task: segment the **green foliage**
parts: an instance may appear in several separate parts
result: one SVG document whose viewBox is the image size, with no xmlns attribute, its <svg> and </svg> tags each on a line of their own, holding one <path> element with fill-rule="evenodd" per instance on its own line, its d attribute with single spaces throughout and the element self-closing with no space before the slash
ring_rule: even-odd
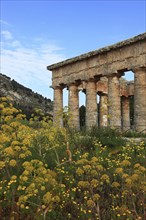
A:
<svg viewBox="0 0 146 220">
<path fill-rule="evenodd" d="M 142 137 L 146 138 L 146 133 L 141 132 L 129 131 L 129 130 L 125 132 L 122 134 L 124 137 L 129 137 L 138 138 L 142 138 Z"/>
<path fill-rule="evenodd" d="M 94 136 L 95 137 L 101 142 L 102 146 L 107 146 L 111 148 L 116 148 L 117 146 L 119 147 L 125 145 L 125 140 L 121 137 L 121 133 L 117 129 L 113 129 L 106 127 L 108 128 L 100 128 L 100 129 L 96 127 L 93 127 L 90 132 L 90 136 Z"/>
<path fill-rule="evenodd" d="M 84 220 L 104 220 L 111 219 L 115 220 L 119 219 L 124 220 L 145 219 L 146 193 L 146 170 L 145 166 L 146 154 L 146 146 L 142 141 L 140 144 L 130 143 L 124 144 L 116 140 L 121 138 L 119 131 L 114 130 L 104 129 L 102 131 L 95 128 L 87 132 L 77 132 L 69 127 L 63 128 L 54 128 L 51 121 L 47 118 L 39 113 L 33 116 L 30 121 L 27 121 L 24 115 L 10 104 L 5 97 L 0 99 L 0 219 L 8 220 L 11 219 L 52 220 L 77 220 L 75 219 Z"/>
</svg>

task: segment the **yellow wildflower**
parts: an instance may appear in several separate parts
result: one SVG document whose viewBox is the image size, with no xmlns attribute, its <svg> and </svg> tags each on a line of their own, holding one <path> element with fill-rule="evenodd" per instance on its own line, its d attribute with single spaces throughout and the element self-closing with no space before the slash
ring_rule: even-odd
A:
<svg viewBox="0 0 146 220">
<path fill-rule="evenodd" d="M 41 186 L 41 190 L 44 191 L 45 190 L 45 186 Z"/>
<path fill-rule="evenodd" d="M 119 168 L 121 167 L 117 168 L 116 167 L 115 173 L 119 174 L 123 173 L 123 168 Z"/>
<path fill-rule="evenodd" d="M 91 166 L 90 165 L 87 165 L 83 166 L 83 168 L 85 171 L 89 171 L 91 168 Z"/>
<path fill-rule="evenodd" d="M 121 162 L 121 166 L 126 166 L 124 167 L 129 166 L 131 165 L 130 161 L 126 160 L 124 160 Z"/>
<path fill-rule="evenodd" d="M 56 195 L 56 197 L 55 195 L 52 199 L 53 202 L 55 202 L 59 203 L 60 201 L 60 197 Z"/>
<path fill-rule="evenodd" d="M 45 209 L 47 207 L 44 205 L 42 205 L 42 209 Z"/>
<path fill-rule="evenodd" d="M 123 180 L 124 179 L 127 178 L 129 175 L 125 173 L 122 175 Z"/>
<path fill-rule="evenodd" d="M 12 141 L 11 145 L 14 146 L 21 144 L 17 141 Z"/>
<path fill-rule="evenodd" d="M 48 192 L 43 196 L 43 200 L 45 204 L 47 204 L 51 202 L 52 196 L 50 192 Z"/>
<path fill-rule="evenodd" d="M 138 170 L 141 172 L 145 172 L 146 170 L 146 168 L 142 166 L 139 166 Z"/>
<path fill-rule="evenodd" d="M 24 159 L 26 157 L 25 154 L 24 155 L 23 153 L 19 155 L 19 159 L 20 158 Z"/>
<path fill-rule="evenodd" d="M 5 154 L 8 156 L 14 156 L 14 152 L 12 148 L 13 147 L 8 147 L 4 149 Z"/>
<path fill-rule="evenodd" d="M 132 185 L 132 181 L 131 178 L 126 178 L 126 180 L 125 181 L 127 186 L 131 186 Z"/>
<path fill-rule="evenodd" d="M 112 185 L 112 187 L 116 187 L 114 188 L 120 187 L 120 184 L 117 182 L 113 182 Z"/>
<path fill-rule="evenodd" d="M 80 168 L 77 168 L 76 172 L 79 176 L 80 175 L 84 174 L 84 170 Z"/>
<path fill-rule="evenodd" d="M 87 206 L 90 207 L 94 207 L 95 205 L 94 201 L 90 199 L 88 200 L 87 201 Z"/>
<path fill-rule="evenodd" d="M 102 181 L 108 183 L 110 182 L 109 176 L 107 174 L 103 174 L 100 179 Z"/>
<path fill-rule="evenodd" d="M 23 203 L 22 205 L 21 203 L 20 208 L 24 209 L 25 207 Z"/>
<path fill-rule="evenodd" d="M 92 187 L 95 188 L 99 185 L 99 181 L 95 179 L 92 179 L 91 184 Z"/>
<path fill-rule="evenodd" d="M 97 157 L 92 157 L 91 162 L 95 163 L 99 160 L 98 159 Z"/>
<path fill-rule="evenodd" d="M 94 194 L 93 197 L 93 201 L 97 202 L 100 198 L 100 195 L 98 194 Z"/>
<path fill-rule="evenodd" d="M 96 169 L 99 171 L 103 171 L 103 169 L 104 169 L 102 165 L 100 165 L 100 164 L 96 166 Z"/>
<path fill-rule="evenodd" d="M 21 178 L 24 182 L 28 180 L 28 177 L 26 176 L 24 176 Z"/>
<path fill-rule="evenodd" d="M 133 174 L 131 177 L 132 181 L 135 181 L 139 179 L 139 175 L 137 174 Z"/>
<path fill-rule="evenodd" d="M 12 177 L 11 175 L 11 180 L 16 180 L 17 178 L 16 174 L 15 176 L 14 174 Z"/>
<path fill-rule="evenodd" d="M 2 161 L 0 161 L 0 169 L 3 169 L 5 167 L 5 163 Z"/>
<path fill-rule="evenodd" d="M 88 188 L 90 185 L 88 181 L 79 181 L 78 184 L 79 187 L 82 188 Z"/>
<path fill-rule="evenodd" d="M 90 174 L 92 177 L 96 177 L 98 173 L 97 172 L 96 170 L 91 170 Z"/>
<path fill-rule="evenodd" d="M 134 166 L 134 168 L 137 168 L 141 166 L 139 163 L 136 163 Z"/>
<path fill-rule="evenodd" d="M 12 159 L 11 161 L 10 159 L 9 165 L 13 167 L 15 167 L 17 163 L 16 160 Z"/>
<path fill-rule="evenodd" d="M 89 153 L 84 153 L 82 156 L 82 158 L 86 159 L 88 157 Z"/>
</svg>

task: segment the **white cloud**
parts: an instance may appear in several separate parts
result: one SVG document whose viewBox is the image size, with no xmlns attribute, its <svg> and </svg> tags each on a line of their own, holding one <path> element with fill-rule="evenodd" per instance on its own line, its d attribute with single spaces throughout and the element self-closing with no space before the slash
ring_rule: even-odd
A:
<svg viewBox="0 0 146 220">
<path fill-rule="evenodd" d="M 29 47 L 24 43 L 19 40 L 15 39 L 9 31 L 3 31 L 4 39 L 2 43 L 1 56 L 1 72 L 6 75 L 17 81 L 27 87 L 31 88 L 32 90 L 52 99 L 53 97 L 53 90 L 48 88 L 52 85 L 51 78 L 51 72 L 49 72 L 46 68 L 46 66 L 60 61 L 65 59 L 66 58 L 63 54 L 62 52 L 62 48 L 59 47 L 54 44 L 46 43 L 42 42 L 42 40 L 40 41 L 32 41 L 35 43 Z"/>
<path fill-rule="evenodd" d="M 6 39 L 4 40 L 9 40 L 13 39 L 11 32 L 7 31 L 3 31 L 1 32 L 2 36 Z"/>
</svg>

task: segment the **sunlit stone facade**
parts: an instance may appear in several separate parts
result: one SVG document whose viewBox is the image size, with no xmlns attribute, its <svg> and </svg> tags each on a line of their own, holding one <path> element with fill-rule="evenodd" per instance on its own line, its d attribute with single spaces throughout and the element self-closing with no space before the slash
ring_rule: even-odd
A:
<svg viewBox="0 0 146 220">
<path fill-rule="evenodd" d="M 103 48 L 54 64 L 47 67 L 47 69 L 52 71 L 52 86 L 54 90 L 54 124 L 58 124 L 59 126 L 63 126 L 61 115 L 59 119 L 59 113 L 63 108 L 62 100 L 63 100 L 62 88 L 68 88 L 69 96 L 69 106 L 72 116 L 71 118 L 72 124 L 76 129 L 80 129 L 79 114 L 79 91 L 82 90 L 86 93 L 86 129 L 96 125 L 100 127 L 104 127 L 108 126 L 120 129 L 121 130 L 126 130 L 130 129 L 130 116 L 129 97 L 134 96 L 134 129 L 137 131 L 146 131 L 146 33 L 142 34 L 110 46 Z M 132 71 L 135 78 L 133 83 L 122 82 L 122 77 L 126 71 Z M 97 93 L 100 98 L 98 108 L 97 101 Z"/>
</svg>

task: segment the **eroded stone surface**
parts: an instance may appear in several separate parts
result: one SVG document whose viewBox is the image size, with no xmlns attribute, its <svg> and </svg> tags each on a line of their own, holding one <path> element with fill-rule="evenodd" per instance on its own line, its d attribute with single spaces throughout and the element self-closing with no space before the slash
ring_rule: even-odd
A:
<svg viewBox="0 0 146 220">
<path fill-rule="evenodd" d="M 70 108 L 73 113 L 73 123 L 77 128 L 79 123 L 78 110 L 78 91 L 82 90 L 86 95 L 86 127 L 88 128 L 94 125 L 97 125 L 97 93 L 100 97 L 101 106 L 103 106 L 102 101 L 104 95 L 108 95 L 108 105 L 106 106 L 108 110 L 108 115 L 103 115 L 100 109 L 99 121 L 101 125 L 106 124 L 107 117 L 109 118 L 108 122 L 108 126 L 121 128 L 121 125 L 124 130 L 129 127 L 130 118 L 129 117 L 128 101 L 129 97 L 134 95 L 135 125 L 135 130 L 140 131 L 146 129 L 146 53 L 146 33 L 145 33 L 132 38 L 107 47 L 84 54 L 52 65 L 47 67 L 47 69 L 52 71 L 53 74 L 52 81 L 53 88 L 60 87 L 69 87 L 69 104 Z M 54 120 L 56 120 L 57 111 L 62 108 L 61 93 L 56 91 L 55 90 L 54 109 Z M 133 71 L 135 75 L 135 79 L 134 82 L 128 82 L 121 78 L 125 71 L 129 71 L 129 70 Z M 121 98 L 122 97 L 123 102 L 121 105 Z"/>
<path fill-rule="evenodd" d="M 119 76 L 114 75 L 110 77 L 109 76 L 108 83 L 108 118 L 109 126 L 115 128 L 121 128 L 121 108 L 120 89 Z"/>
<path fill-rule="evenodd" d="M 135 84 L 134 93 L 134 111 L 135 111 L 134 115 L 135 127 L 136 131 L 140 131 L 145 130 L 145 134 L 146 132 L 146 99 L 146 68 L 138 68 L 136 69 L 135 70 L 135 81 L 134 86 Z"/>
<path fill-rule="evenodd" d="M 124 131 L 126 131 L 130 129 L 130 108 L 129 104 L 130 104 L 129 102 L 129 98 L 127 97 L 122 97 L 122 101 L 121 99 L 122 103 L 122 127 Z"/>
<path fill-rule="evenodd" d="M 77 85 L 73 84 L 72 83 L 69 87 L 69 105 L 70 117 L 70 121 L 71 125 L 75 127 L 78 131 L 79 129 L 79 104 L 78 89 Z"/>
<path fill-rule="evenodd" d="M 140 35 L 122 42 L 94 51 L 76 57 L 47 67 L 47 68 L 53 72 L 53 78 L 52 85 L 55 86 L 60 84 L 64 84 L 66 85 L 74 82 L 77 80 L 85 81 L 90 78 L 94 78 L 94 76 L 108 76 L 119 71 L 127 70 L 131 70 L 137 67 L 146 65 L 146 33 Z"/>
<path fill-rule="evenodd" d="M 108 107 L 107 102 L 108 104 L 108 99 L 107 95 L 101 95 L 100 97 L 100 101 L 99 106 L 100 104 L 100 108 L 99 115 L 100 113 L 99 119 L 99 123 L 100 127 L 106 127 L 108 124 Z"/>
<path fill-rule="evenodd" d="M 63 125 L 62 113 L 63 109 L 63 94 L 62 87 L 55 87 L 54 90 L 54 105 L 53 120 L 54 126 L 58 126 L 62 127 Z"/>
<path fill-rule="evenodd" d="M 96 83 L 93 81 L 88 81 L 86 87 L 86 125 L 87 129 L 92 127 L 93 126 L 97 125 L 97 100 Z"/>
</svg>

